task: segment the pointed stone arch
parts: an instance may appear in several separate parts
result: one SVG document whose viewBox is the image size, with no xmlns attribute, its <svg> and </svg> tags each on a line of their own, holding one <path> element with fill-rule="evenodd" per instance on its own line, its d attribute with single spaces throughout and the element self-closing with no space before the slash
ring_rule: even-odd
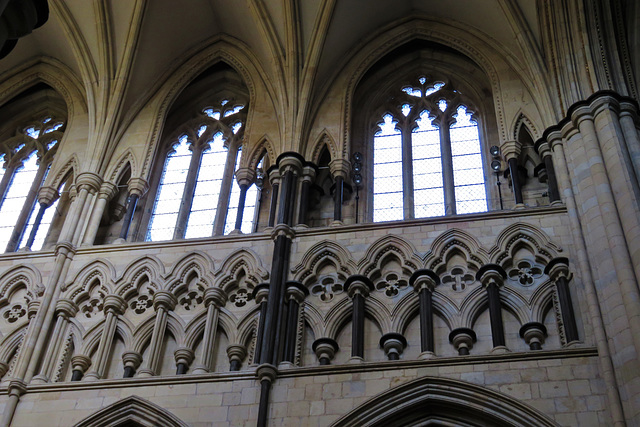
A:
<svg viewBox="0 0 640 427">
<path fill-rule="evenodd" d="M 198 283 L 204 289 L 213 286 L 213 278 L 211 274 L 214 270 L 214 265 L 213 261 L 206 253 L 199 251 L 195 251 L 185 256 L 175 264 L 171 271 L 165 274 L 166 290 L 175 294 L 179 293 L 182 288 L 187 285 L 189 280 L 193 274 L 197 275 L 199 280 Z"/>
<path fill-rule="evenodd" d="M 511 265 L 518 250 L 524 248 L 532 253 L 538 263 L 545 265 L 562 252 L 562 248 L 553 243 L 549 237 L 542 231 L 536 227 L 526 223 L 519 222 L 508 226 L 498 235 L 495 245 L 490 251 L 490 258 L 491 262 L 506 268 Z"/>
<path fill-rule="evenodd" d="M 138 425 L 142 427 L 154 427 L 160 425 L 167 427 L 187 427 L 189 426 L 170 412 L 163 408 L 135 395 L 132 395 L 108 406 L 76 424 L 75 427 L 98 427 L 116 425 Z"/>
<path fill-rule="evenodd" d="M 332 426 L 337 427 L 353 427 L 395 425 L 417 425 L 418 422 L 429 419 L 442 421 L 457 425 L 478 426 L 486 425 L 501 426 L 516 426 L 531 427 L 536 426 L 557 427 L 556 423 L 537 410 L 509 396 L 484 387 L 458 380 L 426 376 L 390 389 L 365 402 L 360 406 L 338 420 Z"/>
<path fill-rule="evenodd" d="M 425 255 L 425 264 L 427 268 L 433 270 L 436 274 L 441 275 L 446 271 L 448 262 L 454 254 L 458 254 L 462 256 L 471 270 L 476 271 L 481 267 L 488 263 L 489 258 L 487 252 L 479 244 L 475 237 L 464 231 L 453 228 L 443 233 L 436 238 L 431 245 L 431 250 Z"/>
<path fill-rule="evenodd" d="M 327 129 L 325 127 L 321 132 L 315 143 L 307 148 L 305 158 L 311 159 L 312 162 L 318 166 L 323 149 L 326 145 L 332 160 L 342 158 L 341 151 L 338 146 L 338 145 Z"/>
<path fill-rule="evenodd" d="M 112 166 L 107 169 L 107 173 L 105 175 L 111 183 L 118 183 L 122 175 L 127 168 L 127 164 L 131 171 L 131 176 L 136 177 L 139 171 L 138 170 L 136 160 L 132 150 L 129 147 L 118 159 Z"/>
<path fill-rule="evenodd" d="M 134 291 L 138 289 L 141 281 L 146 277 L 152 288 L 158 290 L 164 288 L 164 280 L 165 268 L 163 263 L 156 257 L 152 255 L 147 255 L 133 261 L 125 268 L 124 272 L 117 281 L 115 286 L 116 290 L 116 294 L 126 299 L 128 299 Z"/>
<path fill-rule="evenodd" d="M 512 127 L 513 133 L 512 131 L 513 140 L 518 140 L 519 133 L 522 126 L 526 127 L 534 141 L 542 137 L 542 135 L 538 132 L 537 128 L 533 122 L 520 110 L 516 115 Z"/>
<path fill-rule="evenodd" d="M 22 264 L 13 267 L 4 272 L 0 278 L 0 308 L 7 302 L 9 297 L 19 286 L 24 285 L 27 290 L 27 296 L 30 301 L 36 300 L 43 295 L 45 289 L 42 283 L 42 277 L 39 271 L 34 267 L 28 265 Z"/>
<path fill-rule="evenodd" d="M 70 174 L 74 177 L 74 181 L 78 173 L 78 165 L 79 163 L 77 155 L 74 152 L 67 160 L 61 163 L 54 162 L 54 169 L 49 173 L 47 178 L 45 184 L 58 190 L 63 183 L 66 177 Z M 57 167 L 58 163 L 62 165 L 61 167 Z M 52 177 L 51 181 L 49 181 L 49 177 Z"/>
<path fill-rule="evenodd" d="M 110 294 L 114 287 L 115 269 L 111 262 L 107 260 L 98 259 L 90 262 L 80 269 L 76 275 L 62 289 L 65 297 L 75 302 L 76 304 L 88 296 L 90 286 L 93 286 L 96 280 L 100 281 L 101 291 L 106 295 Z"/>
<path fill-rule="evenodd" d="M 229 255 L 222 263 L 218 269 L 214 274 L 215 278 L 214 282 L 214 286 L 222 289 L 227 293 L 232 290 L 241 274 L 244 272 L 244 279 L 249 288 L 252 289 L 259 284 L 266 281 L 269 277 L 269 273 L 262 265 L 260 258 L 251 250 L 247 248 L 243 248 Z"/>
<path fill-rule="evenodd" d="M 251 150 L 247 152 L 247 156 L 244 155 L 245 151 L 243 149 L 243 155 L 241 159 L 241 165 L 246 167 L 252 170 L 256 170 L 260 161 L 265 153 L 271 164 L 275 163 L 277 156 L 273 144 L 270 140 L 267 135 L 264 135 L 254 147 L 251 147 Z"/>
<path fill-rule="evenodd" d="M 414 247 L 408 242 L 398 236 L 392 235 L 387 235 L 374 242 L 368 249 L 363 257 L 358 264 L 358 269 L 359 273 L 367 277 L 374 283 L 376 290 L 386 290 L 387 296 L 391 297 L 397 295 L 401 291 L 408 288 L 408 283 L 409 279 L 414 272 L 421 268 L 423 264 L 422 259 L 418 256 Z M 387 288 L 387 282 L 394 285 L 391 287 Z"/>
<path fill-rule="evenodd" d="M 339 279 L 343 281 L 353 274 L 357 271 L 357 267 L 349 251 L 339 244 L 333 241 L 327 240 L 319 242 L 306 251 L 298 265 L 291 269 L 294 279 L 299 282 L 308 287 L 314 284 L 318 279 L 318 275 L 322 267 L 328 263 L 334 266 Z"/>
</svg>

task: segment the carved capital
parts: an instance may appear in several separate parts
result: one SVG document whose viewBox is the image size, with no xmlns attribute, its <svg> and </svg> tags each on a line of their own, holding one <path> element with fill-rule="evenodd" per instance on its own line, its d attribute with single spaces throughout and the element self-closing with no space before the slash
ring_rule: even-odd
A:
<svg viewBox="0 0 640 427">
<path fill-rule="evenodd" d="M 302 169 L 304 163 L 304 159 L 299 153 L 291 152 L 285 152 L 280 155 L 277 159 L 276 163 L 280 171 L 280 175 L 284 175 L 288 171 L 292 171 L 296 174 L 299 175 Z"/>
<path fill-rule="evenodd" d="M 26 393 L 27 391 L 27 383 L 20 379 L 12 379 L 9 383 L 9 387 L 8 385 L 9 391 L 8 395 L 18 396 L 18 397 Z"/>
<path fill-rule="evenodd" d="M 365 297 L 369 295 L 375 288 L 373 284 L 370 279 L 365 276 L 361 275 L 352 275 L 345 281 L 344 288 L 347 292 L 350 298 L 353 298 L 356 294 L 360 294 Z"/>
<path fill-rule="evenodd" d="M 149 187 L 148 183 L 145 179 L 137 177 L 135 178 L 131 177 L 128 182 L 128 189 L 129 195 L 136 195 L 141 198 L 147 191 Z"/>
<path fill-rule="evenodd" d="M 85 189 L 91 193 L 97 192 L 100 188 L 103 181 L 101 177 L 95 173 L 87 172 L 83 172 L 78 175 L 76 179 L 76 185 L 79 190 Z"/>
<path fill-rule="evenodd" d="M 280 181 L 281 177 L 279 169 L 278 169 L 275 165 L 270 168 L 269 168 L 267 172 L 269 181 L 272 186 L 274 185 L 278 185 Z"/>
<path fill-rule="evenodd" d="M 470 350 L 473 346 L 473 344 L 478 340 L 474 331 L 468 328 L 457 328 L 452 331 L 449 335 L 449 341 L 459 353 L 459 355 L 468 355 Z"/>
<path fill-rule="evenodd" d="M 215 288 L 208 288 L 204 290 L 203 297 L 204 302 L 207 307 L 212 304 L 218 308 L 222 307 L 226 304 L 227 300 L 227 295 L 222 289 L 213 287 Z"/>
<path fill-rule="evenodd" d="M 59 196 L 57 189 L 53 187 L 47 186 L 42 186 L 38 191 L 38 203 L 42 205 L 49 206 L 56 200 Z"/>
<path fill-rule="evenodd" d="M 161 307 L 168 311 L 173 310 L 177 303 L 177 298 L 171 293 L 167 291 L 157 291 L 153 296 L 153 306 L 156 311 Z"/>
<path fill-rule="evenodd" d="M 253 289 L 252 294 L 253 299 L 256 301 L 256 304 L 261 304 L 262 302 L 267 300 L 269 292 L 269 283 L 261 283 Z"/>
<path fill-rule="evenodd" d="M 182 347 L 175 350 L 174 355 L 177 364 L 182 363 L 189 366 L 195 357 L 193 350 L 186 348 Z"/>
<path fill-rule="evenodd" d="M 256 373 L 257 378 L 261 382 L 265 380 L 273 384 L 277 376 L 277 368 L 273 365 L 264 363 L 258 366 Z"/>
<path fill-rule="evenodd" d="M 140 353 L 132 351 L 127 351 L 122 354 L 122 358 L 124 367 L 130 367 L 135 370 L 139 367 L 142 361 L 142 357 Z"/>
<path fill-rule="evenodd" d="M 420 293 L 421 289 L 426 289 L 431 292 L 432 292 L 436 289 L 434 288 L 440 284 L 440 279 L 438 275 L 431 270 L 426 269 L 422 269 L 414 272 L 409 280 L 409 285 L 413 288 L 416 293 Z"/>
<path fill-rule="evenodd" d="M 592 111 L 589 106 L 583 105 L 573 110 L 571 116 L 571 120 L 574 125 L 578 127 L 585 121 L 593 121 L 594 119 Z"/>
<path fill-rule="evenodd" d="M 31 319 L 35 316 L 41 305 L 40 300 L 32 300 L 27 303 L 27 314 L 29 319 Z"/>
<path fill-rule="evenodd" d="M 407 342 L 404 336 L 398 333 L 387 333 L 382 336 L 379 342 L 381 348 L 383 349 L 389 360 L 398 360 L 404 349 L 407 345 Z"/>
<path fill-rule="evenodd" d="M 103 182 L 100 188 L 98 195 L 98 197 L 104 199 L 108 201 L 110 200 L 118 194 L 118 189 L 116 185 L 110 182 L 106 181 L 104 182 Z"/>
<path fill-rule="evenodd" d="M 286 282 L 286 294 L 288 298 L 293 299 L 300 304 L 309 294 L 309 290 L 299 282 L 291 281 Z"/>
<path fill-rule="evenodd" d="M 340 176 L 346 180 L 349 174 L 350 169 L 351 165 L 349 161 L 345 159 L 333 159 L 329 164 L 330 169 L 331 173 L 334 178 Z"/>
<path fill-rule="evenodd" d="M 545 268 L 544 273 L 548 275 L 554 282 L 563 277 L 570 281 L 571 277 L 571 274 L 569 270 L 569 262 L 568 258 L 564 257 L 558 257 L 553 259 L 549 262 Z"/>
<path fill-rule="evenodd" d="M 501 152 L 506 160 L 508 161 L 513 158 L 517 158 L 521 151 L 521 144 L 517 141 L 506 141 L 502 143 L 500 148 Z"/>
<path fill-rule="evenodd" d="M 86 371 L 91 364 L 91 358 L 87 356 L 83 355 L 76 355 L 71 358 L 71 363 L 73 370 L 77 370 L 83 373 L 86 372 Z"/>
<path fill-rule="evenodd" d="M 307 181 L 312 182 L 314 181 L 317 174 L 317 167 L 311 163 L 307 162 L 303 168 L 302 172 L 303 176 L 303 181 Z"/>
<path fill-rule="evenodd" d="M 122 314 L 127 309 L 127 305 L 123 298 L 117 295 L 111 294 L 105 297 L 103 307 L 104 312 L 107 313 L 110 311 L 116 315 Z"/>
<path fill-rule="evenodd" d="M 312 345 L 312 349 L 316 355 L 320 363 L 324 365 L 328 365 L 330 361 L 334 358 L 336 352 L 338 351 L 339 347 L 336 341 L 332 339 L 328 338 L 318 338 Z"/>
<path fill-rule="evenodd" d="M 531 350 L 540 350 L 547 336 L 547 330 L 545 326 L 541 323 L 537 322 L 531 322 L 524 325 L 520 328 L 519 333 L 520 337 L 524 339 L 527 344 L 529 345 Z"/>
<path fill-rule="evenodd" d="M 246 185 L 247 187 L 253 183 L 256 176 L 256 172 L 254 169 L 246 168 L 240 168 L 235 172 L 236 180 L 240 186 Z"/>
<path fill-rule="evenodd" d="M 280 223 L 275 226 L 272 230 L 271 235 L 272 240 L 276 240 L 279 236 L 283 235 L 292 241 L 295 237 L 295 232 L 294 228 L 284 223 Z"/>
<path fill-rule="evenodd" d="M 56 315 L 66 318 L 66 319 L 74 317 L 78 311 L 78 306 L 72 301 L 68 299 L 61 299 L 57 301 L 55 309 Z"/>
<path fill-rule="evenodd" d="M 233 345 L 229 345 L 226 350 L 230 362 L 235 362 L 241 363 L 245 358 L 247 354 L 247 351 L 245 346 L 237 344 Z"/>
<path fill-rule="evenodd" d="M 504 281 L 507 277 L 506 273 L 502 267 L 496 264 L 487 264 L 480 268 L 476 275 L 476 279 L 482 283 L 483 287 L 487 287 L 494 284 L 500 287 L 504 284 Z"/>
</svg>

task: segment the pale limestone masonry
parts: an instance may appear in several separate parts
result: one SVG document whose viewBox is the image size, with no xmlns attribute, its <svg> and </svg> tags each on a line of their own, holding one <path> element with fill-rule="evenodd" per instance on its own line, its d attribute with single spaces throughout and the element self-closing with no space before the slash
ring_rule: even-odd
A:
<svg viewBox="0 0 640 427">
<path fill-rule="evenodd" d="M 531 0 L 407 1 L 155 0 L 101 1 L 21 0 L 24 14 L 0 17 L 0 37 L 7 22 L 29 23 L 36 8 L 49 8 L 49 19 L 18 42 L 0 62 L 0 210 L 12 204 L 7 192 L 28 153 L 38 153 L 38 178 L 20 190 L 35 208 L 2 214 L 0 232 L 11 235 L 8 252 L 0 254 L 0 426 L 309 426 L 640 426 L 640 34 L 640 3 L 632 1 Z M 57 202 L 41 251 L 27 241 L 36 212 L 44 212 Z M 48 118 L 63 124 L 45 136 L 28 136 L 28 126 L 44 126 Z M 374 208 L 390 210 L 404 220 L 374 222 Z M 464 215 L 459 200 L 483 204 L 486 209 Z M 420 217 L 435 205 L 440 216 Z M 150 228 L 163 237 L 149 242 Z M 395 124 L 380 134 L 385 119 Z M 462 130 L 463 111 L 471 120 Z M 2 228 L 16 217 L 17 227 Z"/>
</svg>

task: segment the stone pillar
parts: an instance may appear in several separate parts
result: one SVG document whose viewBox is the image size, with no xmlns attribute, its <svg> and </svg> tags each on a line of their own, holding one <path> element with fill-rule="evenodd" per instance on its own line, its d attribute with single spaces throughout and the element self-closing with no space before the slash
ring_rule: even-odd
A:
<svg viewBox="0 0 640 427">
<path fill-rule="evenodd" d="M 550 204 L 553 205 L 561 204 L 562 202 L 559 191 L 558 184 L 552 158 L 552 153 L 549 144 L 544 140 L 536 144 L 537 150 L 541 157 L 542 157 L 547 175 L 548 192 L 549 196 Z"/>
<path fill-rule="evenodd" d="M 524 208 L 524 205 L 522 191 L 522 186 L 518 171 L 518 157 L 521 151 L 521 144 L 517 141 L 506 141 L 501 146 L 501 151 L 509 167 L 510 174 L 515 201 L 515 209 Z"/>
<path fill-rule="evenodd" d="M 454 120 L 450 118 L 444 117 L 439 125 L 440 133 L 441 157 L 445 205 L 445 215 L 456 215 L 456 210 L 455 187 L 452 159 L 452 151 L 450 135 L 450 127 Z"/>
<path fill-rule="evenodd" d="M 351 359 L 354 361 L 362 361 L 364 358 L 364 346 L 365 330 L 364 326 L 365 314 L 365 299 L 374 288 L 373 283 L 365 276 L 359 275 L 350 276 L 345 282 L 344 288 L 352 300 L 353 305 L 352 316 L 352 350 Z"/>
<path fill-rule="evenodd" d="M 635 171 L 636 178 L 640 179 L 640 137 L 636 123 L 638 116 L 637 108 L 632 102 L 626 101 L 620 102 L 620 116 L 619 120 L 629 154 L 631 162 Z"/>
<path fill-rule="evenodd" d="M 252 292 L 253 299 L 260 307 L 260 311 L 257 330 L 256 333 L 256 341 L 254 357 L 253 363 L 259 363 L 261 356 L 262 341 L 264 332 L 264 326 L 267 309 L 267 299 L 269 292 L 269 283 L 262 283 L 254 288 Z"/>
<path fill-rule="evenodd" d="M 280 173 L 276 164 L 275 166 L 270 167 L 268 171 L 268 178 L 272 187 L 269 216 L 268 221 L 268 227 L 273 227 L 275 224 L 277 213 L 277 206 L 279 193 L 280 177 Z"/>
<path fill-rule="evenodd" d="M 499 288 L 504 285 L 504 280 L 507 276 L 503 268 L 495 264 L 488 264 L 480 268 L 476 275 L 476 279 L 481 282 L 487 291 L 493 344 L 493 348 L 492 352 L 500 352 L 508 351 L 505 345 L 505 340 L 499 292 Z"/>
<path fill-rule="evenodd" d="M 388 358 L 388 360 L 392 361 L 399 360 L 402 353 L 407 344 L 405 337 L 399 333 L 387 333 L 382 336 L 379 343 L 381 348 L 384 350 L 385 354 Z"/>
<path fill-rule="evenodd" d="M 206 288 L 203 297 L 204 303 L 207 308 L 207 315 L 200 358 L 202 365 L 194 367 L 193 373 L 198 374 L 210 372 L 214 370 L 214 355 L 215 342 L 218 324 L 218 320 L 220 308 L 226 304 L 227 300 L 227 295 L 221 288 Z"/>
<path fill-rule="evenodd" d="M 568 283 L 571 279 L 571 275 L 568 268 L 569 262 L 567 258 L 559 257 L 550 261 L 545 268 L 544 274 L 547 274 L 556 285 L 556 292 L 558 299 L 558 303 L 560 307 L 563 328 L 564 336 L 564 345 L 570 345 L 579 341 L 579 338 L 571 296 Z"/>
<path fill-rule="evenodd" d="M 246 347 L 242 345 L 237 344 L 235 345 L 231 345 L 227 347 L 227 354 L 229 359 L 230 365 L 230 371 L 239 371 L 242 365 L 242 362 L 245 358 L 247 354 Z"/>
<path fill-rule="evenodd" d="M 141 369 L 138 374 L 139 377 L 148 377 L 157 375 L 160 361 L 162 356 L 161 352 L 167 323 L 168 311 L 173 310 L 178 301 L 175 296 L 169 292 L 165 291 L 157 291 L 153 296 L 153 303 L 156 314 L 154 328 L 150 344 L 149 360 L 147 361 L 145 369 Z"/>
<path fill-rule="evenodd" d="M 58 193 L 56 189 L 52 187 L 41 187 L 38 193 L 39 210 L 35 219 L 31 230 L 27 240 L 24 246 L 25 250 L 31 250 L 32 246 L 34 242 L 38 231 L 41 224 L 42 219 L 46 209 L 53 203 L 53 201 L 59 197 Z"/>
<path fill-rule="evenodd" d="M 547 332 L 546 328 L 542 323 L 536 322 L 530 322 L 523 325 L 520 329 L 519 334 L 521 338 L 523 338 L 531 350 L 541 350 L 545 340 L 547 336 Z"/>
<path fill-rule="evenodd" d="M 91 358 L 87 356 L 83 355 L 76 355 L 71 358 L 72 372 L 72 376 L 71 381 L 80 381 L 82 378 L 85 372 L 91 364 Z"/>
<path fill-rule="evenodd" d="M 123 378 L 129 378 L 133 377 L 137 369 L 140 365 L 142 361 L 142 357 L 141 354 L 133 351 L 127 351 L 122 354 L 123 363 L 124 369 Z"/>
<path fill-rule="evenodd" d="M 300 309 L 300 305 L 309 294 L 309 290 L 299 282 L 287 281 L 286 295 L 288 308 L 288 314 L 286 324 L 286 332 L 284 342 L 284 349 L 282 361 L 286 362 L 295 363 L 295 358 L 299 315 Z"/>
<path fill-rule="evenodd" d="M 350 168 L 350 163 L 344 159 L 334 159 L 329 164 L 331 173 L 334 179 L 335 184 L 334 201 L 334 225 L 338 225 L 342 224 L 342 207 L 344 199 L 344 183 L 348 176 Z"/>
<path fill-rule="evenodd" d="M 240 193 L 238 207 L 236 216 L 235 227 L 235 231 L 240 232 L 242 224 L 247 190 L 253 182 L 256 174 L 255 170 L 250 169 L 246 168 L 240 168 L 236 173 L 236 178 L 240 188 Z"/>
<path fill-rule="evenodd" d="M 106 368 L 117 325 L 118 316 L 123 313 L 127 307 L 126 303 L 120 296 L 111 294 L 106 296 L 104 299 L 103 309 L 105 313 L 105 321 L 98 348 L 93 365 L 93 370 L 85 376 L 86 380 L 95 380 L 104 378 Z"/>
<path fill-rule="evenodd" d="M 331 360 L 334 358 L 336 352 L 338 351 L 339 347 L 336 341 L 332 339 L 328 338 L 318 338 L 312 345 L 312 349 L 316 355 L 318 359 L 320 365 L 330 365 Z"/>
<path fill-rule="evenodd" d="M 65 299 L 61 299 L 57 301 L 55 310 L 56 320 L 53 332 L 50 338 L 49 342 L 40 371 L 40 374 L 35 376 L 32 381 L 34 383 L 44 383 L 48 382 L 52 379 L 58 358 L 62 349 L 67 333 L 69 319 L 74 317 L 77 313 L 78 309 L 77 305 L 70 300 Z"/>
<path fill-rule="evenodd" d="M 477 339 L 475 332 L 469 328 L 457 328 L 450 332 L 449 337 L 449 341 L 454 347 L 458 351 L 458 355 L 465 356 L 470 354 L 470 350 L 473 346 Z"/>
<path fill-rule="evenodd" d="M 302 184 L 300 196 L 300 201 L 297 225 L 300 226 L 307 226 L 307 213 L 311 188 L 317 173 L 317 168 L 314 164 L 307 162 L 304 167 L 302 173 Z"/>
<path fill-rule="evenodd" d="M 201 160 L 202 154 L 206 144 L 192 144 L 188 147 L 192 152 L 192 154 L 183 192 L 182 201 L 176 222 L 176 226 L 174 232 L 173 240 L 184 239 L 188 220 L 191 210 L 195 188 L 197 180 L 197 176 Z"/>
<path fill-rule="evenodd" d="M 102 218 L 105 210 L 110 200 L 118 194 L 118 189 L 116 185 L 110 182 L 102 182 L 102 184 L 98 193 L 98 198 L 91 213 L 87 228 L 82 245 L 85 246 L 93 245 Z"/>
<path fill-rule="evenodd" d="M 129 195 L 127 203 L 127 207 L 119 237 L 114 243 L 122 243 L 126 242 L 129 234 L 129 230 L 132 222 L 139 199 L 145 194 L 148 189 L 148 185 L 147 181 L 141 178 L 130 178 L 128 182 L 128 189 Z"/>
<path fill-rule="evenodd" d="M 85 172 L 78 175 L 76 181 L 78 193 L 75 203 L 78 209 L 74 213 L 74 217 L 68 231 L 68 237 L 61 240 L 66 241 L 70 241 L 75 247 L 79 243 L 89 217 L 82 213 L 90 211 L 91 201 L 90 197 L 92 198 L 94 194 L 98 192 L 102 183 L 102 178 L 95 173 Z"/>
<path fill-rule="evenodd" d="M 423 359 L 435 356 L 435 348 L 433 326 L 433 314 L 432 295 L 436 286 L 440 284 L 440 279 L 436 273 L 430 270 L 422 269 L 424 270 L 418 270 L 411 275 L 409 282 L 410 285 L 419 296 L 420 333 L 421 335 L 421 351 L 420 358 Z"/>
<path fill-rule="evenodd" d="M 191 349 L 182 347 L 184 348 L 179 348 L 175 350 L 174 355 L 176 363 L 176 375 L 182 375 L 186 374 L 190 365 L 194 359 L 194 353 Z"/>
</svg>

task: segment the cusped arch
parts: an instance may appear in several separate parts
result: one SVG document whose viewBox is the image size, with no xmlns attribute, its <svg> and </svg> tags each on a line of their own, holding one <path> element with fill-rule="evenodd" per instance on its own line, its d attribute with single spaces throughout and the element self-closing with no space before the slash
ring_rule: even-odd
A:
<svg viewBox="0 0 640 427">
<path fill-rule="evenodd" d="M 516 113 L 514 122 L 512 127 L 513 131 L 512 135 L 513 139 L 517 141 L 520 130 L 523 126 L 526 128 L 534 141 L 542 137 L 542 135 L 538 132 L 537 128 L 531 120 L 520 110 Z"/>
<path fill-rule="evenodd" d="M 144 399 L 135 395 L 132 395 L 108 406 L 76 424 L 75 427 L 97 427 L 121 425 L 138 425 L 144 427 L 152 427 L 160 425 L 167 427 L 187 427 L 189 426 L 167 410 Z"/>
<path fill-rule="evenodd" d="M 553 243 L 549 237 L 541 230 L 534 226 L 523 222 L 518 222 L 508 226 L 497 236 L 495 245 L 490 251 L 490 262 L 500 265 L 505 269 L 512 265 L 515 256 L 520 249 L 525 248 L 534 255 L 536 262 L 545 265 L 562 252 L 562 248 Z"/>
<path fill-rule="evenodd" d="M 262 265 L 260 258 L 251 249 L 243 248 L 232 253 L 224 260 L 215 274 L 214 286 L 222 289 L 226 292 L 230 291 L 232 287 L 238 280 L 241 272 L 244 272 L 244 278 L 251 290 L 259 284 L 266 281 L 269 277 L 269 273 Z"/>
<path fill-rule="evenodd" d="M 425 264 L 427 268 L 433 270 L 436 274 L 441 275 L 445 273 L 447 269 L 447 264 L 453 255 L 457 254 L 461 256 L 466 260 L 467 266 L 470 270 L 475 271 L 479 270 L 482 266 L 488 263 L 489 256 L 486 251 L 472 235 L 462 230 L 453 228 L 439 235 L 433 242 L 430 250 L 425 257 Z"/>
<path fill-rule="evenodd" d="M 77 155 L 74 153 L 65 160 L 59 163 L 55 161 L 52 167 L 52 171 L 48 175 L 45 184 L 56 189 L 59 189 L 67 177 L 71 175 L 75 178 L 77 175 L 79 161 Z"/>
<path fill-rule="evenodd" d="M 260 161 L 266 153 L 266 155 L 269 159 L 270 162 L 274 163 L 277 157 L 273 144 L 265 134 L 259 141 L 247 154 L 246 159 L 244 155 L 245 151 L 243 151 L 243 155 L 241 159 L 241 166 L 245 166 L 252 170 L 256 170 Z"/>
<path fill-rule="evenodd" d="M 550 309 L 555 311 L 554 301 L 555 293 L 555 285 L 550 281 L 546 281 L 536 288 L 534 292 L 531 296 L 530 303 L 532 308 L 532 312 L 530 321 L 544 323 L 545 315 Z"/>
<path fill-rule="evenodd" d="M 0 362 L 9 363 L 12 357 L 14 357 L 23 339 L 26 334 L 27 325 L 23 325 L 23 327 L 17 329 L 5 337 L 0 344 Z"/>
<path fill-rule="evenodd" d="M 117 160 L 107 168 L 107 173 L 104 175 L 109 178 L 107 180 L 113 183 L 118 183 L 121 177 L 128 167 L 130 168 L 131 174 L 132 177 L 136 177 L 139 173 L 135 156 L 131 148 L 127 148 L 125 152 L 121 154 Z"/>
<path fill-rule="evenodd" d="M 9 297 L 21 286 L 25 286 L 27 290 L 27 295 L 30 300 L 35 300 L 44 294 L 44 290 L 41 273 L 36 268 L 29 265 L 22 264 L 11 267 L 0 276 L 0 306 L 7 302 Z"/>
<path fill-rule="evenodd" d="M 128 298 L 133 291 L 137 289 L 142 279 L 146 278 L 152 287 L 156 289 L 163 289 L 165 270 L 164 264 L 156 257 L 152 255 L 146 255 L 135 260 L 126 267 L 123 273 L 118 279 L 115 286 L 116 290 L 116 294 L 124 298 Z"/>
<path fill-rule="evenodd" d="M 97 279 L 101 287 L 101 292 L 107 295 L 113 291 L 114 285 L 113 285 L 116 274 L 114 266 L 107 260 L 98 259 L 90 262 L 80 269 L 73 278 L 62 288 L 65 298 L 71 300 L 77 304 L 88 296 L 91 287 Z"/>
<path fill-rule="evenodd" d="M 333 241 L 328 240 L 324 240 L 317 243 L 307 250 L 299 263 L 291 271 L 295 280 L 308 287 L 317 282 L 319 273 L 322 267 L 328 263 L 334 266 L 339 279 L 345 280 L 357 271 L 357 267 L 349 251 L 339 244 Z"/>
<path fill-rule="evenodd" d="M 417 425 L 421 421 L 427 420 L 431 417 L 437 417 L 451 425 L 462 425 L 475 426 L 490 425 L 494 426 L 557 427 L 556 423 L 537 410 L 512 397 L 485 387 L 454 379 L 426 376 L 408 382 L 381 393 L 365 402 L 335 422 L 333 427 L 354 427 L 396 425 Z"/>
<path fill-rule="evenodd" d="M 310 159 L 314 164 L 319 165 L 323 149 L 326 146 L 332 160 L 341 158 L 341 151 L 338 145 L 327 129 L 325 127 L 313 145 L 309 146 L 306 150 L 306 158 Z"/>
<path fill-rule="evenodd" d="M 415 249 L 412 244 L 398 236 L 392 235 L 386 235 L 375 241 L 367 250 L 363 257 L 358 264 L 358 273 L 375 281 L 380 277 L 385 266 L 390 260 L 395 260 L 399 263 L 402 270 L 398 273 L 402 274 L 407 280 L 412 274 L 423 266 L 423 261 L 417 254 Z"/>
<path fill-rule="evenodd" d="M 213 281 L 212 273 L 214 270 L 214 265 L 213 260 L 205 253 L 200 251 L 196 251 L 186 255 L 175 264 L 171 271 L 166 274 L 164 278 L 166 283 L 166 290 L 175 294 L 179 293 L 182 288 L 188 285 L 189 280 L 193 274 L 197 274 L 201 288 L 213 287 Z"/>
</svg>

